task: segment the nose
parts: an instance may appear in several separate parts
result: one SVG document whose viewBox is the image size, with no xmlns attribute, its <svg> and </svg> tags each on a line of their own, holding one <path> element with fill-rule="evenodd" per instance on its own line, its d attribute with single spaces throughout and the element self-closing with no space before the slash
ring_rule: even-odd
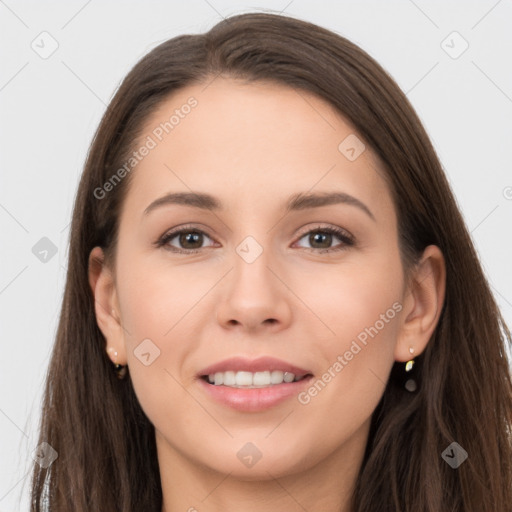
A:
<svg viewBox="0 0 512 512">
<path fill-rule="evenodd" d="M 216 312 L 216 320 L 222 327 L 231 329 L 236 328 L 242 331 L 254 333 L 261 331 L 276 332 L 289 326 L 292 318 L 292 304 L 293 296 L 286 284 L 286 276 L 281 276 L 277 266 L 267 257 L 267 250 L 263 252 L 255 261 L 249 263 L 237 255 L 234 259 L 234 267 L 219 290 L 219 302 Z M 276 269 L 270 267 L 275 265 Z"/>
</svg>

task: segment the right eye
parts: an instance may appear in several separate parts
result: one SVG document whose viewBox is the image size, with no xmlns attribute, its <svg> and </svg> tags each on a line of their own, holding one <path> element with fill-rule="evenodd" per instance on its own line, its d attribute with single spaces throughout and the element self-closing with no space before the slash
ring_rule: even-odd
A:
<svg viewBox="0 0 512 512">
<path fill-rule="evenodd" d="M 203 248 L 202 243 L 205 236 L 211 239 L 205 232 L 196 228 L 187 227 L 165 233 L 156 243 L 157 247 L 163 247 L 173 252 L 186 253 L 197 253 Z M 169 242 L 177 238 L 177 243 L 181 245 L 181 247 L 176 247 Z"/>
</svg>

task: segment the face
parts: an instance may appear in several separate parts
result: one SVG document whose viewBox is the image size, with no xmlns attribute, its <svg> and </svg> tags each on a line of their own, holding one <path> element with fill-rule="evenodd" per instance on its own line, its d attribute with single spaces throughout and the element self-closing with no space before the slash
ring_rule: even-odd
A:
<svg viewBox="0 0 512 512">
<path fill-rule="evenodd" d="M 140 405 L 155 427 L 160 458 L 185 460 L 212 469 L 249 479 L 297 473 L 344 452 L 347 457 L 366 443 L 370 418 L 381 397 L 393 363 L 404 294 L 404 276 L 399 250 L 395 209 L 377 161 L 368 146 L 363 150 L 359 136 L 328 103 L 310 94 L 279 85 L 263 83 L 244 84 L 233 80 L 216 78 L 206 89 L 204 84 L 186 87 L 161 104 L 148 121 L 140 140 L 150 148 L 134 168 L 130 187 L 122 208 L 115 269 L 115 308 L 123 327 L 118 348 L 128 367 Z M 173 201 L 157 201 L 169 194 L 208 194 L 207 200 Z M 233 387 L 243 383 L 262 386 L 250 389 Z M 216 375 L 217 385 L 208 383 L 206 374 Z M 293 375 L 298 381 L 277 383 Z M 324 201 L 306 198 L 315 194 Z"/>
</svg>

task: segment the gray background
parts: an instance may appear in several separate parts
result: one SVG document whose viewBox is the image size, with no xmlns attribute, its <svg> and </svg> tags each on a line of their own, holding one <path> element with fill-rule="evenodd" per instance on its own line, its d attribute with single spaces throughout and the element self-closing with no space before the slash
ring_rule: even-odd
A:
<svg viewBox="0 0 512 512">
<path fill-rule="evenodd" d="M 473 238 L 489 280 L 507 322 L 512 325 L 512 275 L 510 269 L 512 202 L 512 69 L 512 1 L 500 0 L 433 2 L 411 0 L 380 2 L 283 0 L 250 3 L 215 0 L 127 2 L 94 0 L 49 2 L 0 0 L 0 131 L 0 226 L 2 237 L 0 281 L 1 348 L 0 373 L 0 512 L 27 510 L 31 456 L 36 446 L 42 386 L 57 326 L 67 262 L 68 229 L 75 191 L 90 141 L 107 103 L 130 68 L 146 53 L 162 41 L 179 34 L 205 31 L 226 15 L 255 10 L 270 9 L 308 20 L 340 33 L 362 47 L 391 73 L 417 110 L 437 150 Z M 55 52 L 47 57 L 52 44 L 59 44 Z M 55 254 L 40 252 L 54 245 Z"/>
</svg>

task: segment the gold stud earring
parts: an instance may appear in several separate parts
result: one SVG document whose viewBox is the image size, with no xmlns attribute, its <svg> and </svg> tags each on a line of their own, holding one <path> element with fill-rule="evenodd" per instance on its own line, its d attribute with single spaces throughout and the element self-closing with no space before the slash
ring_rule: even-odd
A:
<svg viewBox="0 0 512 512">
<path fill-rule="evenodd" d="M 413 377 L 412 371 L 415 363 L 414 358 L 405 363 L 405 371 L 408 375 L 408 379 L 405 383 L 405 389 L 410 392 L 416 391 L 417 385 L 416 381 Z M 411 355 L 414 354 L 415 351 L 413 347 L 409 347 L 409 351 Z"/>
<path fill-rule="evenodd" d="M 118 352 L 112 347 L 110 347 L 106 350 L 109 354 L 113 354 L 114 360 L 114 368 L 118 379 L 123 379 L 126 375 L 127 370 L 126 366 L 118 364 L 117 361 Z"/>
</svg>

